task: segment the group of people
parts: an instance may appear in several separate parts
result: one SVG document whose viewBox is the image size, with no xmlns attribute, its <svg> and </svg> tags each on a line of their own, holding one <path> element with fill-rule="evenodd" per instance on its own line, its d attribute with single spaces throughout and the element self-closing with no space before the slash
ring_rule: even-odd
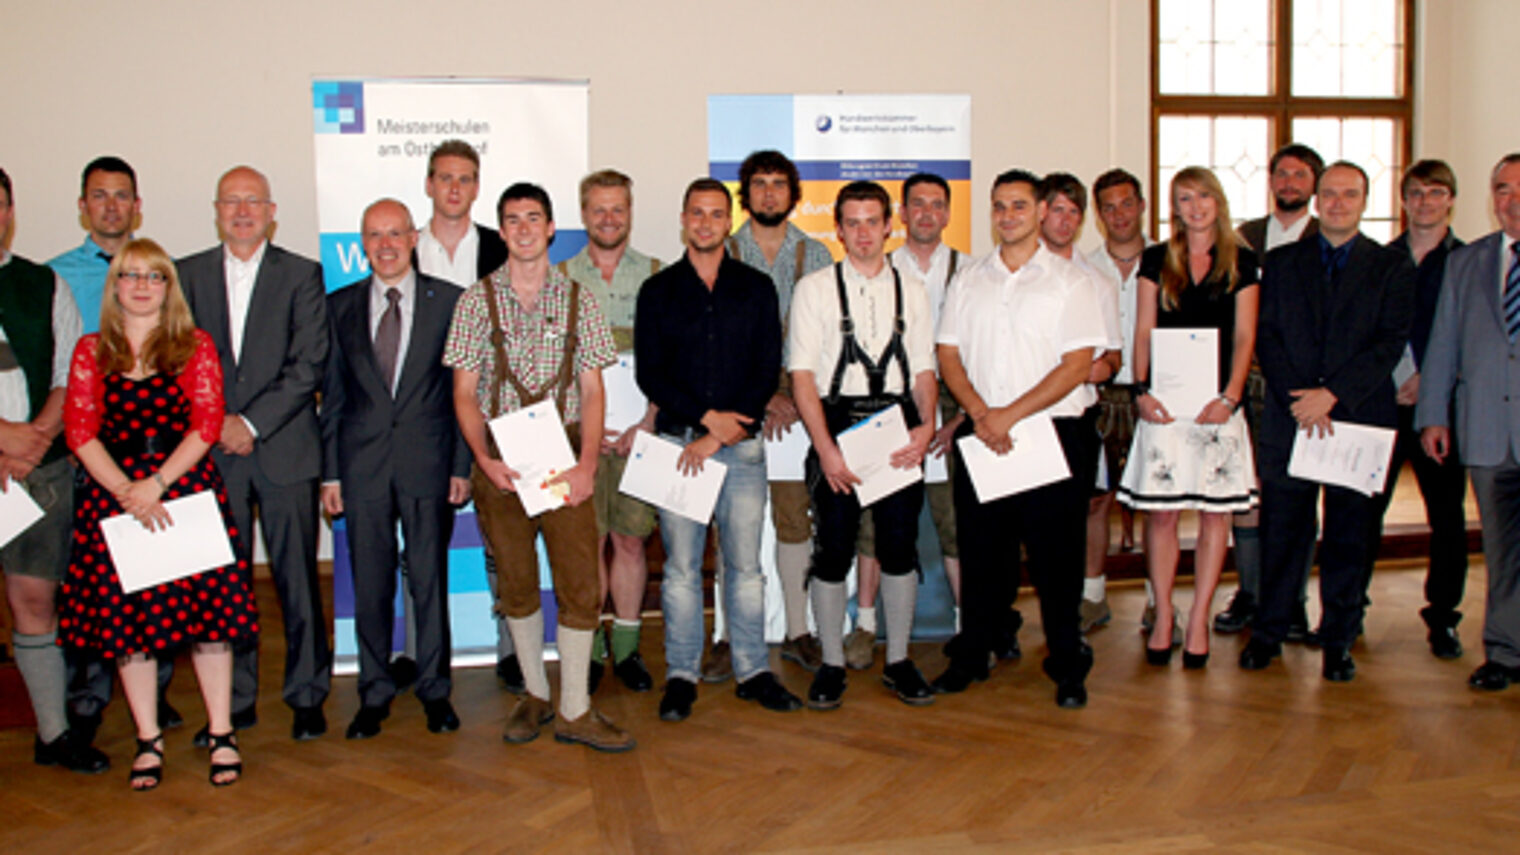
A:
<svg viewBox="0 0 1520 855">
<path fill-rule="evenodd" d="M 737 696 L 777 712 L 841 707 L 850 671 L 873 665 L 879 595 L 886 639 L 882 682 L 906 704 L 922 705 L 986 679 L 997 660 L 1018 657 L 1020 554 L 1037 590 L 1057 705 L 1084 707 L 1092 653 L 1083 635 L 1109 621 L 1102 572 L 1113 500 L 1146 513 L 1148 663 L 1205 667 L 1211 632 L 1252 631 L 1239 665 L 1265 669 L 1287 641 L 1309 638 L 1323 647 L 1323 677 L 1349 681 L 1390 484 L 1378 497 L 1289 476 L 1294 437 L 1351 422 L 1399 430 L 1396 462 L 1413 461 L 1433 531 L 1425 617 L 1433 654 L 1455 659 L 1465 571 L 1464 462 L 1478 494 L 1490 573 L 1484 661 L 1469 682 L 1494 691 L 1520 678 L 1516 477 L 1520 447 L 1520 375 L 1511 376 L 1520 305 L 1520 154 L 1501 159 L 1490 180 L 1500 231 L 1466 248 L 1449 231 L 1457 180 L 1440 160 L 1413 164 L 1400 185 L 1410 228 L 1386 248 L 1359 232 L 1369 184 L 1362 168 L 1291 144 L 1271 159 L 1272 214 L 1234 230 L 1223 188 L 1210 170 L 1190 166 L 1172 178 L 1170 237 L 1150 243 L 1140 180 L 1115 168 L 1092 184 L 1104 243 L 1087 256 L 1074 252 L 1089 196 L 1076 176 L 1006 170 L 990 186 L 995 250 L 977 259 L 946 246 L 951 185 L 925 172 L 902 181 L 898 211 L 884 186 L 860 180 L 841 187 L 832 210 L 843 259 L 789 222 L 802 193 L 797 166 L 777 151 L 754 152 L 740 167 L 737 231 L 729 186 L 708 177 L 690 182 L 681 201 L 682 257 L 667 265 L 631 248 L 632 180 L 611 168 L 584 177 L 579 200 L 588 243 L 574 257 L 553 265 L 554 203 L 540 186 L 517 182 L 498 197 L 495 229 L 473 223 L 480 159 L 470 144 L 452 139 L 433 149 L 425 181 L 432 217 L 419 226 L 403 202 L 384 197 L 364 209 L 360 233 L 370 275 L 325 295 L 319 265 L 269 243 L 276 207 L 267 178 L 243 165 L 221 176 L 214 202 L 221 245 L 175 262 L 154 241 L 132 237 L 142 208 L 132 167 L 110 156 L 86 166 L 79 205 L 90 236 L 47 266 L 0 255 L 0 485 L 25 488 L 46 516 L 0 550 L 14 620 L 16 657 L 38 719 L 35 761 L 93 773 L 109 763 L 91 744 L 116 673 L 136 724 L 133 788 L 159 785 L 165 729 L 183 720 L 163 698 L 175 654 L 189 644 L 208 717 L 195 742 L 209 749 L 212 784 L 229 785 L 243 772 L 234 732 L 256 724 L 258 616 L 249 576 L 256 508 L 285 622 L 285 698 L 296 740 L 323 735 L 332 664 L 316 568 L 318 509 L 343 518 L 353 573 L 361 705 L 345 736 L 378 735 L 397 693 L 413 685 L 432 733 L 454 731 L 446 577 L 455 507 L 474 500 L 498 617 L 498 677 L 518 695 L 503 738 L 528 743 L 552 722 L 555 740 L 616 752 L 634 748 L 634 738 L 591 705 L 605 666 L 633 692 L 655 687 L 639 651 L 647 540 L 658 528 L 666 557 L 661 590 L 667 671 L 658 715 L 668 722 L 691 716 L 700 684 L 735 679 Z M 101 535 L 101 520 L 124 513 L 151 529 L 173 524 L 166 502 L 209 490 L 219 503 L 236 560 L 223 568 L 126 593 Z M 547 482 L 563 504 L 530 517 L 489 421 L 546 401 L 558 412 L 577 462 Z M 711 521 L 700 523 L 622 494 L 617 487 L 639 431 L 679 444 L 678 478 L 717 462 L 727 467 Z M 927 681 L 908 652 L 918 585 L 917 518 L 927 501 L 959 607 L 945 671 Z M 910 438 L 887 463 L 904 470 L 944 456 L 948 477 L 906 487 L 862 507 L 838 438 L 859 421 L 899 407 Z M 1214 330 L 1218 393 L 1198 412 L 1172 412 L 1150 386 L 1158 330 Z M 982 500 L 962 448 L 1006 456 L 1033 423 L 1048 419 L 1069 475 L 1019 493 Z M 801 699 L 770 670 L 760 552 L 768 503 L 787 627 L 780 653 L 814 674 Z M 648 408 L 634 424 L 607 424 L 603 371 L 629 351 Z M 1181 510 L 1200 511 L 1193 603 L 1184 621 L 1173 605 Z M 810 441 L 803 481 L 768 481 L 765 441 L 801 429 Z M 550 700 L 537 536 L 544 538 L 557 609 L 559 701 Z M 716 526 L 723 634 L 706 640 L 701 574 L 709 525 Z M 1322 496 L 1321 626 L 1310 632 L 1302 609 Z M 1232 534 L 1241 584 L 1227 610 L 1210 615 Z M 406 655 L 391 653 L 398 566 L 404 581 Z M 7 233 L 16 198 L 0 171 L 0 237 Z M 857 616 L 847 636 L 847 574 L 857 568 Z M 885 252 L 899 219 L 905 243 Z"/>
</svg>

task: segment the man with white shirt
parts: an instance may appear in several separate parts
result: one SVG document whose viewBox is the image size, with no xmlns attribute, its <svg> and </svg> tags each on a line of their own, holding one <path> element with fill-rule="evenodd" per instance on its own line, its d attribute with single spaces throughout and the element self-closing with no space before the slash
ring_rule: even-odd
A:
<svg viewBox="0 0 1520 855">
<path fill-rule="evenodd" d="M 327 730 L 321 707 L 330 689 L 332 658 L 317 572 L 318 500 L 322 448 L 315 403 L 328 352 L 327 308 L 320 265 L 268 242 L 276 211 L 268 180 L 254 168 L 238 165 L 221 176 L 213 202 L 222 244 L 177 262 L 182 287 L 197 324 L 213 338 L 221 362 L 226 413 L 220 440 L 211 452 L 224 480 L 241 547 L 250 555 L 255 505 L 281 602 L 286 644 L 283 697 L 294 713 L 292 737 L 300 741 L 317 737 Z M 257 721 L 258 647 L 234 650 L 233 725 L 242 729 Z"/>
<path fill-rule="evenodd" d="M 1087 193 L 1080 180 L 1070 173 L 1052 172 L 1042 178 L 1041 199 L 1047 206 L 1047 214 L 1041 225 L 1041 240 L 1052 253 L 1072 261 L 1090 276 L 1102 299 L 1104 324 L 1109 338 L 1108 345 L 1095 359 L 1087 380 L 1094 389 L 1110 380 L 1121 366 L 1123 336 L 1120 330 L 1118 280 L 1102 273 L 1073 248 L 1085 219 Z M 1111 501 L 1112 493 L 1094 487 L 1094 494 L 1088 505 L 1084 593 L 1080 604 L 1081 630 L 1085 632 L 1105 625 L 1112 617 L 1106 600 L 1104 567 L 1107 551 L 1108 503 L 1103 501 L 1106 495 Z M 1096 403 L 1083 415 L 1092 425 L 1092 451 L 1074 475 L 1095 486 L 1103 452 L 1097 429 L 1099 409 Z"/>
<path fill-rule="evenodd" d="M 1095 355 L 1109 345 L 1099 294 L 1087 273 L 1041 246 L 1038 233 L 1047 208 L 1039 199 L 1039 178 L 1016 168 L 995 178 L 990 211 L 1000 247 L 960 275 L 946 302 L 937 338 L 941 375 L 969 418 L 957 433 L 1001 456 L 1013 450 L 1012 428 L 1031 417 L 1050 417 L 1069 470 L 1076 472 L 1090 443 L 1081 434 L 1092 429 L 1081 417 L 1097 398 L 1087 383 Z M 979 501 L 958 443 L 954 488 L 962 566 L 963 628 L 947 647 L 951 664 L 933 685 L 940 692 L 958 692 L 988 677 L 988 660 L 1003 619 L 999 611 L 1015 598 L 1018 576 L 1008 571 L 1009 549 L 1027 548 L 1029 573 L 1037 589 L 1049 654 L 1042 667 L 1056 684 L 1055 701 L 1065 709 L 1086 705 L 1085 678 L 1092 665 L 1092 653 L 1078 631 L 1087 503 L 1092 484 L 1074 476 L 987 502 Z"/>
<path fill-rule="evenodd" d="M 507 261 L 507 248 L 496 229 L 472 222 L 471 211 L 479 192 L 480 159 L 476 148 L 463 140 L 451 139 L 439 144 L 430 154 L 425 191 L 432 203 L 432 214 L 427 224 L 419 230 L 415 266 L 421 273 L 467 288 L 501 266 Z M 504 616 L 496 615 L 497 653 L 497 675 L 509 692 L 521 694 L 524 690 L 522 673 Z M 410 595 L 403 588 L 403 603 L 407 616 L 407 658 L 415 671 L 415 629 Z M 494 558 L 482 538 L 488 586 L 495 601 L 498 579 Z M 407 666 L 399 659 L 391 665 L 399 684 L 407 682 L 401 672 Z"/>
<path fill-rule="evenodd" d="M 1099 408 L 1098 429 L 1103 445 L 1107 490 L 1092 500 L 1088 521 L 1088 561 L 1082 609 L 1101 615 L 1109 615 L 1102 567 L 1110 546 L 1109 516 L 1117 483 L 1126 463 L 1134 433 L 1135 411 L 1132 369 L 1131 365 L 1136 312 L 1136 291 L 1140 255 L 1149 243 L 1143 232 L 1145 202 L 1139 179 L 1120 167 L 1101 174 L 1093 184 L 1093 201 L 1105 242 L 1086 256 L 1089 263 L 1118 285 L 1118 314 L 1121 345 L 1119 371 L 1106 383 L 1098 384 Z M 1133 516 L 1127 506 L 1120 505 L 1121 518 L 1126 534 L 1133 530 Z M 1102 603 L 1096 610 L 1087 604 Z M 1148 602 L 1147 614 L 1155 607 Z"/>
<path fill-rule="evenodd" d="M 853 563 L 862 508 L 854 488 L 863 482 L 847 463 L 836 439 L 856 424 L 888 408 L 899 407 L 908 428 L 909 443 L 893 451 L 888 464 L 899 469 L 918 469 L 933 436 L 937 389 L 934 366 L 932 312 L 922 283 L 909 271 L 899 271 L 885 259 L 885 242 L 892 230 L 890 196 L 878 183 L 857 180 L 842 187 L 836 198 L 833 217 L 847 259 L 803 277 L 794 290 L 788 325 L 788 359 L 794 399 L 812 443 L 806 465 L 814 523 L 814 546 L 809 585 L 819 632 L 822 662 L 806 698 L 811 709 L 837 709 L 846 685 L 843 628 L 847 597 L 845 579 Z M 906 704 L 931 704 L 934 694 L 907 654 L 918 582 L 917 519 L 925 495 L 921 479 L 870 504 L 887 621 L 888 648 L 883 680 Z"/>
<path fill-rule="evenodd" d="M 970 257 L 942 242 L 942 234 L 950 219 L 950 186 L 940 175 L 918 172 L 903 181 L 900 215 L 906 231 L 905 242 L 889 255 L 890 264 L 899 271 L 915 273 L 923 283 L 933 320 L 933 328 L 937 328 L 944 296 L 958 271 L 970 262 Z M 846 666 L 861 671 L 872 666 L 877 635 L 876 595 L 880 584 L 880 564 L 875 553 L 875 533 L 871 514 L 863 514 L 857 544 L 857 619 L 855 628 L 845 639 Z M 955 602 L 957 623 L 959 618 L 959 564 L 952 496 L 949 481 L 925 480 L 925 494 L 939 541 L 946 574 Z M 947 455 L 949 439 L 961 418 L 952 398 L 941 385 L 938 401 L 939 423 L 925 458 Z"/>
<path fill-rule="evenodd" d="M 62 412 L 74 346 L 80 335 L 80 317 L 67 284 L 55 271 L 10 253 L 4 246 L 14 213 L 11 179 L 0 169 L 0 490 L 27 493 L 45 515 L 0 548 L 0 573 L 4 574 L 16 663 L 28 693 L 37 725 L 33 762 L 93 774 L 109 768 L 108 757 L 89 745 L 90 734 L 71 731 L 66 709 L 66 668 L 63 650 L 57 644 L 56 592 L 69 563 L 73 514 L 73 471 L 62 436 Z"/>
</svg>

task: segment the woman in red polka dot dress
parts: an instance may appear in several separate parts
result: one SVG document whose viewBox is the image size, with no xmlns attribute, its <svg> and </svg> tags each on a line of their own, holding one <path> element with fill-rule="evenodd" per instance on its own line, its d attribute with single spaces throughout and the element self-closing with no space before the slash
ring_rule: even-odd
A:
<svg viewBox="0 0 1520 855">
<path fill-rule="evenodd" d="M 161 781 L 163 740 L 157 724 L 156 657 L 188 645 L 207 710 L 211 740 L 211 783 L 222 787 L 240 778 L 241 762 L 231 722 L 232 644 L 258 632 L 247 557 L 240 554 L 234 564 L 125 595 L 100 530 L 100 520 L 126 512 L 151 529 L 172 524 L 162 501 L 208 490 L 215 491 L 236 555 L 237 541 L 221 478 L 208 452 L 219 437 L 224 411 L 220 365 L 210 336 L 195 328 L 171 259 L 155 242 L 139 238 L 127 244 L 110 266 L 101 313 L 100 333 L 81 337 L 74 352 L 64 414 L 67 442 L 87 471 L 89 480 L 77 494 L 72 561 L 61 588 L 59 642 L 114 661 L 137 729 L 137 751 L 129 781 L 135 790 L 153 789 Z"/>
</svg>

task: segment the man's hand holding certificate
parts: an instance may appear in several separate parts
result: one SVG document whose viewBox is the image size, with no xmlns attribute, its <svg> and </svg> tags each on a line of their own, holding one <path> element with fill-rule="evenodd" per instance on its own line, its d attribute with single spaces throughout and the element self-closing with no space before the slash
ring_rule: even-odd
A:
<svg viewBox="0 0 1520 855">
<path fill-rule="evenodd" d="M 965 436 L 956 441 L 979 501 L 984 503 L 1058 481 L 1070 476 L 1065 455 L 1051 418 L 1043 412 L 1022 420 L 1015 424 L 1008 434 L 1009 448 L 1005 453 L 998 453 L 977 435 Z"/>
<path fill-rule="evenodd" d="M 708 524 L 728 469 L 722 462 L 704 458 L 699 468 L 682 467 L 683 446 L 641 430 L 634 439 L 628 462 L 619 485 L 619 491 L 701 524 Z"/>
<path fill-rule="evenodd" d="M 1391 429 L 1336 421 L 1329 434 L 1311 429 L 1297 431 L 1287 473 L 1295 478 L 1348 488 L 1369 496 L 1382 492 L 1385 488 L 1397 433 Z"/>
<path fill-rule="evenodd" d="M 562 421 L 551 399 L 526 407 L 489 421 L 489 427 L 504 464 L 516 475 L 511 486 L 518 494 L 525 512 L 530 517 L 564 506 L 569 500 L 570 487 L 566 482 L 552 480 L 576 466 L 577 461 L 571 448 Z"/>
<path fill-rule="evenodd" d="M 1158 328 L 1151 331 L 1150 346 L 1150 394 L 1164 406 L 1166 412 L 1147 420 L 1163 422 L 1174 420 L 1194 421 L 1219 394 L 1218 360 L 1219 356 L 1218 330 L 1210 328 Z"/>
<path fill-rule="evenodd" d="M 846 429 L 836 439 L 846 467 L 858 480 L 853 489 L 861 507 L 865 507 L 909 485 L 924 480 L 920 465 L 922 450 L 912 453 L 912 442 L 901 406 L 894 405 Z"/>
</svg>

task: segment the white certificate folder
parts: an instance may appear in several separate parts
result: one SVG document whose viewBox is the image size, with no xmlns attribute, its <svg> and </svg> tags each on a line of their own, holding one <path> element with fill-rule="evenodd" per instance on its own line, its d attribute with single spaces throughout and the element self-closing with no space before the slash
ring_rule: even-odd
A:
<svg viewBox="0 0 1520 855">
<path fill-rule="evenodd" d="M 836 442 L 850 471 L 862 481 L 853 488 L 861 508 L 867 506 L 923 479 L 922 469 L 918 466 L 901 469 L 891 465 L 890 456 L 909 444 L 910 438 L 901 406 L 893 405 L 855 424 L 838 435 Z"/>
<path fill-rule="evenodd" d="M 19 482 L 7 479 L 6 488 L 0 495 L 0 547 L 4 546 L 32 525 L 44 517 L 44 513 L 28 493 L 25 487 Z"/>
<path fill-rule="evenodd" d="M 1311 437 L 1307 431 L 1297 430 L 1287 473 L 1294 478 L 1348 488 L 1369 496 L 1382 492 L 1386 486 L 1396 435 L 1392 429 L 1333 421 L 1333 435 Z"/>
<path fill-rule="evenodd" d="M 1150 391 L 1165 407 L 1173 419 L 1181 421 L 1194 421 L 1207 404 L 1219 394 L 1218 360 L 1219 356 L 1219 330 L 1208 328 L 1153 329 L 1150 341 L 1151 351 Z"/>
<path fill-rule="evenodd" d="M 1030 417 L 1018 422 L 1010 432 L 1014 447 L 1006 454 L 998 455 L 974 434 L 961 437 L 957 443 L 979 501 L 984 503 L 1023 492 L 1070 477 L 1070 472 L 1062 446 L 1051 418 L 1043 414 Z"/>
<path fill-rule="evenodd" d="M 701 471 L 694 475 L 686 475 L 677 466 L 683 446 L 641 430 L 635 437 L 619 487 L 620 491 L 667 511 L 701 524 L 707 524 L 711 519 L 726 473 L 726 466 L 710 458 L 704 462 Z"/>
<path fill-rule="evenodd" d="M 162 503 L 172 521 L 171 526 L 152 532 L 130 515 L 122 514 L 103 519 L 100 526 L 124 593 L 131 593 L 233 563 L 235 559 L 229 535 L 213 492 L 208 490 Z"/>
<path fill-rule="evenodd" d="M 544 512 L 564 506 L 568 500 L 569 488 L 565 482 L 550 484 L 550 480 L 575 466 L 576 459 L 570 445 L 561 419 L 552 400 L 546 399 L 530 406 L 508 413 L 490 421 L 489 427 L 504 463 L 520 475 L 513 485 L 528 516 L 534 517 Z"/>
</svg>

